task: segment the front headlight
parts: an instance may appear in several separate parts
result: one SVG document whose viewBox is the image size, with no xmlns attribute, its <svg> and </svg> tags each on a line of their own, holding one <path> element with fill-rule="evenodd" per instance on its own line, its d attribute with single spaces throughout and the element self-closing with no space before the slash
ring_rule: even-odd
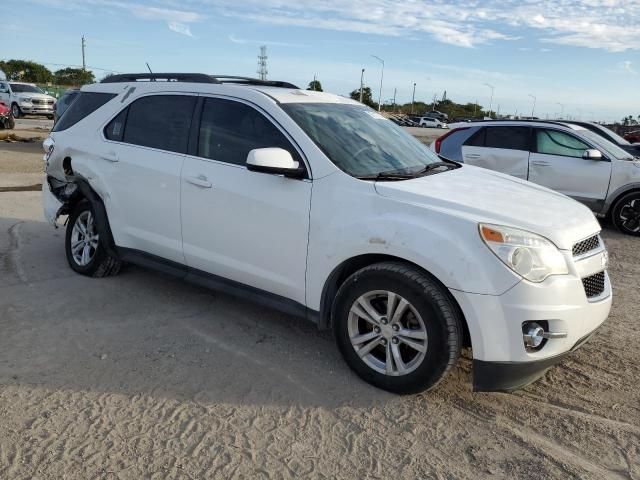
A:
<svg viewBox="0 0 640 480">
<path fill-rule="evenodd" d="M 27 103 L 31 103 L 32 99 L 30 98 L 25 97 L 25 98 L 20 99 L 20 103 L 24 104 Z"/>
<path fill-rule="evenodd" d="M 533 233 L 509 227 L 485 224 L 479 224 L 480 235 L 484 242 L 498 258 L 517 274 L 532 282 L 541 282 L 551 275 L 568 274 L 569 270 L 563 255 L 553 243 L 545 238 Z"/>
</svg>

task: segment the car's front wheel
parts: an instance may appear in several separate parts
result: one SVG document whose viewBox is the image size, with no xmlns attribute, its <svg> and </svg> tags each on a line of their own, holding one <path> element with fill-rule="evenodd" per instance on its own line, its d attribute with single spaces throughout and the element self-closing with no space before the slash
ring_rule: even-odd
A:
<svg viewBox="0 0 640 480">
<path fill-rule="evenodd" d="M 122 262 L 108 253 L 102 244 L 100 236 L 106 233 L 101 232 L 95 216 L 94 210 L 90 202 L 82 201 L 76 207 L 70 216 L 67 225 L 65 240 L 66 257 L 70 267 L 79 274 L 95 277 L 103 277 L 118 274 Z"/>
<path fill-rule="evenodd" d="M 458 310 L 444 288 L 427 274 L 412 266 L 393 262 L 385 262 L 366 267 L 351 275 L 338 290 L 334 306 L 332 320 L 338 347 L 349 366 L 364 380 L 380 388 L 397 393 L 415 393 L 426 390 L 436 385 L 455 364 L 460 354 L 463 336 Z"/>
<path fill-rule="evenodd" d="M 611 211 L 611 218 L 613 223 L 618 229 L 624 233 L 636 236 L 640 236 L 640 192 L 636 191 L 622 196 L 614 205 Z"/>
<path fill-rule="evenodd" d="M 16 103 L 13 103 L 11 109 L 13 118 L 16 119 L 20 118 L 22 112 L 21 111 L 19 107 Z"/>
</svg>

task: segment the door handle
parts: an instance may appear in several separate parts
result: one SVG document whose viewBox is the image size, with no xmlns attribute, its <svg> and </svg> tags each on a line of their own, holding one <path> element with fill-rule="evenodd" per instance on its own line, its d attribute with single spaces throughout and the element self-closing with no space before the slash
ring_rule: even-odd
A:
<svg viewBox="0 0 640 480">
<path fill-rule="evenodd" d="M 550 163 L 546 161 L 541 161 L 533 160 L 531 163 L 538 166 L 550 166 Z"/>
<path fill-rule="evenodd" d="M 116 153 L 114 152 L 109 152 L 102 156 L 101 157 L 102 159 L 113 163 L 120 161 Z"/>
<path fill-rule="evenodd" d="M 464 158 L 472 159 L 476 159 L 480 158 L 481 155 L 479 154 L 468 154 L 464 155 Z"/>
<path fill-rule="evenodd" d="M 202 188 L 210 188 L 212 187 L 212 183 L 208 181 L 206 177 L 203 175 L 199 175 L 198 177 L 194 177 L 190 176 L 185 179 L 187 182 Z"/>
</svg>

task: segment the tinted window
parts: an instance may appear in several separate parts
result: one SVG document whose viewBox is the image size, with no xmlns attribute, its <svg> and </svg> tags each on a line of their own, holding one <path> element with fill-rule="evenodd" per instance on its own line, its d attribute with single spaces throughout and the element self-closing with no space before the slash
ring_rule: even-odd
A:
<svg viewBox="0 0 640 480">
<path fill-rule="evenodd" d="M 486 129 L 482 128 L 468 139 L 464 144 L 465 145 L 469 146 L 484 147 L 485 145 L 485 137 Z"/>
<path fill-rule="evenodd" d="M 575 157 L 582 157 L 584 151 L 592 147 L 571 135 L 559 131 L 538 129 L 536 135 L 537 153 Z"/>
<path fill-rule="evenodd" d="M 242 103 L 228 100 L 207 98 L 204 103 L 201 120 L 198 144 L 198 155 L 203 157 L 238 165 L 245 165 L 249 151 L 257 148 L 278 147 L 289 151 L 294 159 L 300 161 L 299 155 L 286 138 L 266 117 L 252 107 Z"/>
<path fill-rule="evenodd" d="M 528 151 L 530 142 L 530 129 L 527 127 L 516 127 L 507 126 L 503 127 L 486 127 L 485 147 L 492 148 L 520 150 Z"/>
<path fill-rule="evenodd" d="M 105 137 L 110 140 L 118 141 L 122 141 L 124 132 L 124 128 L 126 119 L 127 118 L 128 108 L 127 108 L 121 112 L 108 124 L 104 131 Z"/>
<path fill-rule="evenodd" d="M 187 149 L 189 132 L 196 97 L 192 96 L 170 95 L 155 95 L 141 98 L 133 102 L 129 107 L 124 130 L 123 141 L 127 143 L 181 153 L 186 153 Z M 117 125 L 114 123 L 112 132 L 120 135 L 115 129 Z"/>
<path fill-rule="evenodd" d="M 55 107 L 56 113 L 58 117 L 61 117 L 63 113 L 67 110 L 71 103 L 78 97 L 79 91 L 73 91 L 64 93 L 62 97 L 56 102 Z"/>
<path fill-rule="evenodd" d="M 117 95 L 116 94 L 88 92 L 80 92 L 76 99 L 64 113 L 54 127 L 52 131 L 62 131 L 74 125 L 87 116 L 95 111 Z"/>
<path fill-rule="evenodd" d="M 11 89 L 14 93 L 44 93 L 41 89 L 34 85 L 26 84 L 22 84 L 10 83 Z"/>
</svg>

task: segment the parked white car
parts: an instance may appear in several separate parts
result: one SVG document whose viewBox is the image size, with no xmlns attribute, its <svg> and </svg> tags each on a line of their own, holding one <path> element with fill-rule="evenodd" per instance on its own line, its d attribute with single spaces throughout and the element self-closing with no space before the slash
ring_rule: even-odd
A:
<svg viewBox="0 0 640 480">
<path fill-rule="evenodd" d="M 48 118 L 53 119 L 55 98 L 45 93 L 38 87 L 34 84 L 21 82 L 7 81 L 0 81 L 0 101 L 11 108 L 12 114 L 14 118 L 18 118 L 23 115 L 27 114 L 36 115 L 46 115 Z"/>
<path fill-rule="evenodd" d="M 69 267 L 81 274 L 98 277 L 116 274 L 124 262 L 137 263 L 313 320 L 323 329 L 331 325 L 344 360 L 363 379 L 383 389 L 403 393 L 420 391 L 434 386 L 455 364 L 464 345 L 472 348 L 475 390 L 508 390 L 525 386 L 586 340 L 607 319 L 612 299 L 605 246 L 599 236 L 600 226 L 588 208 L 558 193 L 502 174 L 441 159 L 407 133 L 361 103 L 326 93 L 301 90 L 287 83 L 191 74 L 131 74 L 112 76 L 104 83 L 86 86 L 56 124 L 45 144 L 47 181 L 43 188 L 45 216 L 54 223 L 59 215 L 68 215 L 65 246 Z"/>
<path fill-rule="evenodd" d="M 640 237 L 640 159 L 607 139 L 599 133 L 572 122 L 552 121 L 530 121 L 514 120 L 505 121 L 475 122 L 459 125 L 434 141 L 431 146 L 434 151 L 445 158 L 505 173 L 556 190 L 577 200 L 589 207 L 598 217 L 607 217 L 624 233 Z"/>
<path fill-rule="evenodd" d="M 415 120 L 419 125 L 420 127 L 437 128 L 448 128 L 447 124 L 436 118 L 428 117 L 416 117 Z"/>
</svg>

